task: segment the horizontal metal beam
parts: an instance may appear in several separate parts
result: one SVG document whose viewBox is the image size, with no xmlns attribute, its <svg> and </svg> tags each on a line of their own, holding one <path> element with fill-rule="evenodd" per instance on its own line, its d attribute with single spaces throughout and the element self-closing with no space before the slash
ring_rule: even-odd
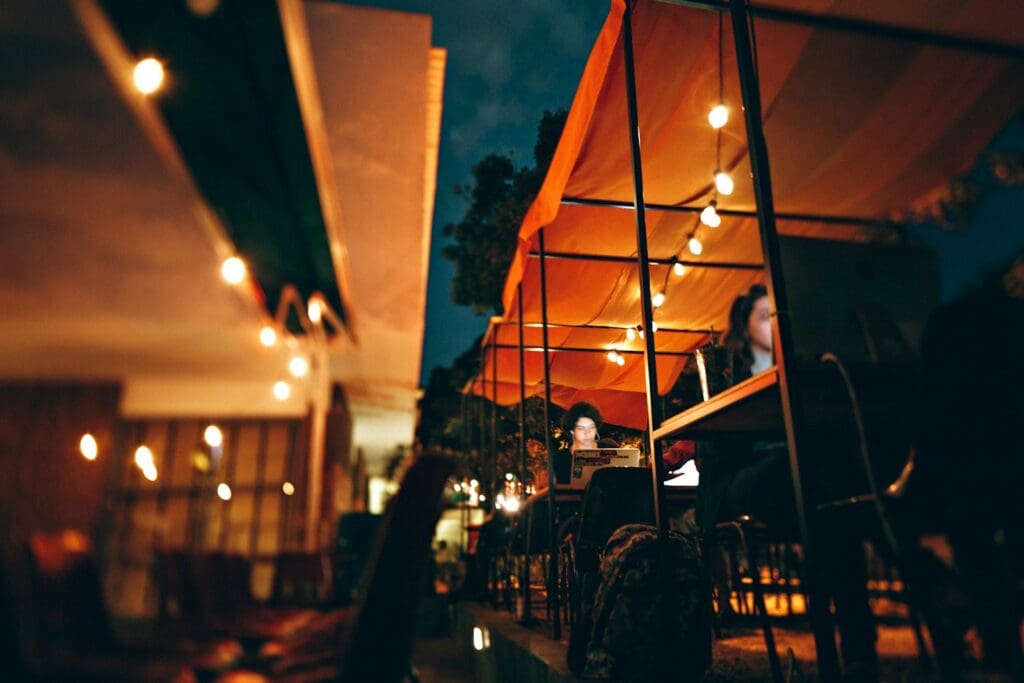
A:
<svg viewBox="0 0 1024 683">
<path fill-rule="evenodd" d="M 603 348 L 577 347 L 562 347 L 552 346 L 549 351 L 593 353 L 607 354 L 611 351 L 616 351 L 623 355 L 644 355 L 642 350 L 615 349 Z M 666 356 L 689 356 L 694 355 L 690 352 L 655 351 L 657 355 Z M 504 349 L 512 349 L 517 350 L 520 348 L 518 344 L 497 344 L 495 348 Z M 522 350 L 533 352 L 544 352 L 543 346 L 524 346 Z"/>
<path fill-rule="evenodd" d="M 835 225 L 851 225 L 896 230 L 902 230 L 905 226 L 899 222 L 886 219 L 850 216 L 776 212 L 777 219 L 799 222 L 808 222 Z M 561 204 L 633 210 L 635 208 L 632 202 L 616 200 L 573 197 L 562 197 Z M 645 203 L 645 209 L 676 213 L 688 213 L 699 214 L 707 205 L 694 206 Z M 752 211 L 717 208 L 717 213 L 722 216 L 756 218 L 756 212 Z"/>
<path fill-rule="evenodd" d="M 686 267 L 716 269 L 750 270 L 762 270 L 764 266 L 758 263 L 707 261 L 696 261 L 681 259 L 649 258 L 648 262 L 652 265 L 672 266 L 678 263 Z M 636 257 L 564 252 L 545 252 L 545 258 L 549 260 L 572 260 L 629 264 L 636 264 Z M 530 251 L 529 256 L 533 258 L 540 258 L 539 252 Z"/>
<path fill-rule="evenodd" d="M 1004 43 L 977 38 L 943 33 L 835 15 L 809 13 L 787 9 L 749 5 L 746 11 L 756 18 L 846 32 L 857 33 L 871 37 L 888 39 L 976 53 L 988 54 L 1015 60 L 1024 60 L 1024 46 Z M 658 0 L 664 3 L 715 11 L 728 11 L 730 3 L 723 0 Z"/>
<path fill-rule="evenodd" d="M 624 332 L 629 328 L 619 325 L 583 324 L 577 325 L 562 323 L 548 323 L 548 328 L 571 329 L 616 330 Z M 664 332 L 676 333 L 707 334 L 714 332 L 716 330 L 699 328 L 670 328 L 658 326 L 656 333 L 660 334 Z M 544 323 L 540 322 L 530 322 L 524 321 L 522 326 L 532 328 L 538 328 L 542 327 Z M 517 321 L 495 321 L 493 325 L 516 325 Z M 635 325 L 631 329 L 637 329 L 640 325 Z"/>
</svg>

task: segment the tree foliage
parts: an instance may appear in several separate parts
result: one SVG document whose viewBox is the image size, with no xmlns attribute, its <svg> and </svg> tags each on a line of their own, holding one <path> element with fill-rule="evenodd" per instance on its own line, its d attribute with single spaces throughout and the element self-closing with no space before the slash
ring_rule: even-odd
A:
<svg viewBox="0 0 1024 683">
<path fill-rule="evenodd" d="M 452 295 L 454 303 L 472 307 L 476 313 L 501 312 L 501 295 L 505 277 L 515 249 L 518 230 L 528 208 L 539 190 L 551 161 L 567 116 L 566 110 L 545 111 L 539 124 L 534 149 L 534 167 L 517 167 L 509 154 L 488 154 L 472 168 L 472 186 L 456 186 L 455 191 L 470 203 L 460 222 L 447 224 L 443 230 L 455 242 L 443 249 L 443 256 L 455 264 Z"/>
</svg>

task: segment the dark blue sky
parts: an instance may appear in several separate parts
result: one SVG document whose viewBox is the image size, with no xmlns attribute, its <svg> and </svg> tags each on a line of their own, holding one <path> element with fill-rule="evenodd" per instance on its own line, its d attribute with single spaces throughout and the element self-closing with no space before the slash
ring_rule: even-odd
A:
<svg viewBox="0 0 1024 683">
<path fill-rule="evenodd" d="M 461 219 L 467 204 L 452 190 L 456 184 L 469 181 L 472 166 L 489 152 L 510 152 L 521 165 L 530 165 L 537 124 L 544 110 L 569 107 L 591 46 L 609 9 L 606 0 L 488 0 L 479 3 L 462 0 L 364 0 L 358 4 L 428 14 L 433 16 L 433 44 L 448 50 L 436 200 L 427 303 L 425 340 L 421 380 L 424 385 L 433 367 L 450 364 L 486 328 L 487 316 L 474 316 L 470 309 L 451 304 L 452 265 L 440 255 L 444 245 L 443 226 Z M 1024 249 L 1024 186 L 987 192 L 968 231 L 947 232 L 928 225 L 911 229 L 915 236 L 939 252 L 942 300 L 949 300 L 976 282 L 983 269 L 1005 265 L 1012 255 Z M 1024 124 L 1018 116 L 993 143 L 992 149 L 1024 150 Z"/>
<path fill-rule="evenodd" d="M 424 385 L 433 366 L 446 365 L 468 348 L 487 325 L 487 316 L 475 316 L 469 308 L 451 304 L 452 264 L 440 255 L 444 245 L 443 226 L 461 219 L 467 204 L 454 193 L 454 185 L 469 182 L 472 165 L 488 154 L 511 152 L 519 165 L 531 165 L 536 128 L 544 109 L 569 108 L 591 47 L 609 9 L 606 0 L 487 0 L 479 3 L 462 0 L 356 0 L 359 4 L 433 15 L 433 44 L 448 50 L 434 226 L 429 277 L 422 377 Z"/>
</svg>

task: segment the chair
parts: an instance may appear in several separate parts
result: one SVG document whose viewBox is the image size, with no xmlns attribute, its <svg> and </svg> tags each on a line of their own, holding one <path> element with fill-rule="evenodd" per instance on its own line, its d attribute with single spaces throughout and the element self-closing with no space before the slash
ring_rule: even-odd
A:
<svg viewBox="0 0 1024 683">
<path fill-rule="evenodd" d="M 635 523 L 655 524 L 653 489 L 650 471 L 646 468 L 605 468 L 594 471 L 585 491 L 577 525 L 567 536 L 563 543 L 564 553 L 568 556 L 567 587 L 571 630 L 568 656 L 570 668 L 576 671 L 581 670 L 590 630 L 589 615 L 585 610 L 593 601 L 600 579 L 600 553 L 615 530 L 626 524 Z"/>
<path fill-rule="evenodd" d="M 409 467 L 397 494 L 390 500 L 370 565 L 354 608 L 333 611 L 298 647 L 291 647 L 264 672 L 234 671 L 218 679 L 222 683 L 264 681 L 303 682 L 344 680 L 359 683 L 366 681 L 396 683 L 409 675 L 413 636 L 419 596 L 426 590 L 425 582 L 428 572 L 430 544 L 441 509 L 444 483 L 454 470 L 454 461 L 438 454 L 421 454 Z"/>
</svg>

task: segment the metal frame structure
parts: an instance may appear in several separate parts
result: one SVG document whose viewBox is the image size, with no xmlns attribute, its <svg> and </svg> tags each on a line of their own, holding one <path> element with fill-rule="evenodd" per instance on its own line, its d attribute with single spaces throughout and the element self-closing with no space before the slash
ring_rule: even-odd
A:
<svg viewBox="0 0 1024 683">
<path fill-rule="evenodd" d="M 902 232 L 903 223 L 873 217 L 775 212 L 768 151 L 763 129 L 759 85 L 750 26 L 754 18 L 785 22 L 1024 60 L 1024 47 L 931 32 L 842 17 L 752 6 L 748 0 L 657 0 L 665 3 L 729 14 L 733 33 L 755 197 L 756 211 L 719 209 L 720 215 L 757 218 L 764 264 L 696 261 L 650 257 L 647 248 L 646 210 L 698 214 L 704 207 L 655 204 L 644 201 L 631 14 L 637 0 L 627 0 L 621 29 L 633 182 L 633 202 L 563 196 L 561 205 L 580 205 L 633 210 L 636 218 L 637 255 L 623 256 L 553 252 L 545 251 L 543 227 L 539 231 L 539 250 L 529 252 L 529 257 L 539 259 L 541 278 L 542 322 L 523 322 L 522 283 L 518 287 L 519 345 L 498 344 L 496 331 L 488 343 L 492 352 L 492 398 L 497 403 L 497 348 L 519 348 L 520 365 L 520 435 L 524 455 L 522 469 L 525 474 L 525 424 L 522 411 L 525 398 L 524 351 L 544 352 L 545 420 L 551 399 L 548 328 L 614 329 L 607 325 L 569 325 L 548 322 L 545 261 L 549 258 L 637 264 L 641 291 L 641 329 L 653 329 L 650 266 L 682 264 L 691 267 L 764 270 L 772 308 L 776 313 L 773 327 L 778 383 L 800 532 L 808 563 L 809 613 L 814 631 L 820 678 L 828 682 L 840 679 L 832 620 L 822 591 L 813 529 L 807 516 L 807 490 L 800 466 L 804 427 L 798 385 L 790 377 L 794 361 L 791 322 L 780 257 L 776 220 L 865 227 Z M 654 334 L 644 336 L 644 351 L 620 350 L 621 354 L 645 354 L 649 448 L 659 536 L 664 541 L 667 529 L 660 473 L 664 468 L 660 446 L 654 436 L 664 421 L 657 390 L 656 354 L 687 355 L 654 350 Z M 523 327 L 542 327 L 543 346 L 527 348 L 523 342 Z M 663 328 L 657 332 L 712 333 L 708 330 Z M 607 349 L 559 347 L 562 351 L 603 352 Z M 554 482 L 552 454 L 548 443 L 549 475 Z M 556 639 L 560 632 L 557 608 L 554 613 Z M 523 586 L 528 615 L 529 586 Z M 552 533 L 552 557 L 558 558 Z M 550 506 L 554 518 L 553 486 Z"/>
</svg>

